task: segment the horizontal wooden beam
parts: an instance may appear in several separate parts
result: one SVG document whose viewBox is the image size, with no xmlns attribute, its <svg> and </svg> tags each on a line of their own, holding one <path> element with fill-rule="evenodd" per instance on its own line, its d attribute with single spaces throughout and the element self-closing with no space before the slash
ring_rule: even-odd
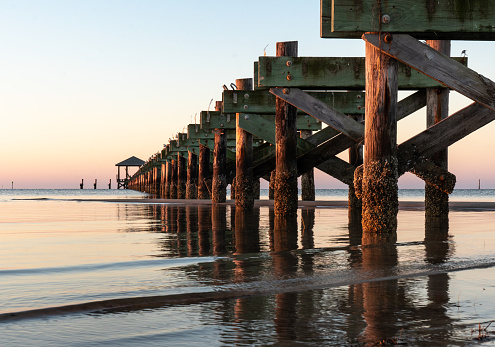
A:
<svg viewBox="0 0 495 347">
<path fill-rule="evenodd" d="M 394 34 L 387 40 L 389 43 L 384 42 L 384 38 L 377 34 L 364 34 L 363 39 L 381 50 L 385 53 L 444 84 L 471 99 L 480 103 L 495 111 L 495 83 L 489 79 L 481 75 L 425 44 L 408 35 L 402 34 Z"/>
<path fill-rule="evenodd" d="M 352 89 L 365 90 L 365 57 L 342 57 L 338 58 L 328 57 L 266 57 L 259 57 L 259 70 L 258 82 L 260 87 L 293 87 L 305 89 L 326 89 L 347 90 Z M 404 64 L 399 64 L 398 72 L 399 84 L 399 89 L 408 90 L 413 90 L 425 88 L 436 88 L 443 86 L 434 80 L 416 71 L 410 67 Z M 460 61 L 464 58 L 453 58 Z"/>
<path fill-rule="evenodd" d="M 274 122 L 266 119 L 259 115 L 252 114 L 247 117 L 241 117 L 238 123 L 239 127 L 255 136 L 259 137 L 272 144 L 276 144 L 275 135 L 275 126 Z M 314 147 L 303 139 L 298 137 L 297 142 L 298 151 L 306 151 Z"/>
<path fill-rule="evenodd" d="M 189 139 L 201 139 L 199 138 L 208 139 L 214 139 L 214 134 L 212 130 L 210 129 L 203 129 L 200 124 L 189 124 L 187 128 L 187 135 Z"/>
<path fill-rule="evenodd" d="M 246 91 L 237 91 L 227 90 L 223 92 L 223 113 L 244 113 L 267 114 L 275 114 L 275 109 L 276 97 L 266 90 Z M 352 91 L 348 92 L 336 91 L 329 92 L 323 91 L 317 92 L 308 92 L 311 96 L 336 109 L 343 113 L 364 114 L 365 109 L 364 106 L 364 92 Z M 298 114 L 306 114 L 299 110 Z M 299 127 L 298 130 L 306 130 Z"/>
<path fill-rule="evenodd" d="M 364 138 L 364 125 L 356 121 L 352 118 L 329 106 L 317 99 L 297 88 L 271 88 L 269 92 L 284 100 L 292 105 L 325 123 L 336 130 L 353 139 L 359 142 Z"/>
<path fill-rule="evenodd" d="M 404 33 L 409 34 L 419 39 L 477 40 L 495 40 L 495 2 L 487 0 L 458 0 L 442 1 L 420 0 L 390 0 L 377 2 L 376 0 L 321 0 L 321 37 L 328 38 L 360 38 L 364 32 L 377 32 Z"/>
<path fill-rule="evenodd" d="M 218 111 L 201 111 L 200 116 L 200 120 L 201 128 L 206 130 L 217 129 L 236 129 L 236 118 L 235 114 L 224 114 Z"/>
</svg>

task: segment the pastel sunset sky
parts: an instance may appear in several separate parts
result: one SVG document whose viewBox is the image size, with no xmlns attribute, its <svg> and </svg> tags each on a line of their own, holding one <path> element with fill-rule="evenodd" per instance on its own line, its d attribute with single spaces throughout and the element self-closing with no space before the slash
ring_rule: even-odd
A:
<svg viewBox="0 0 495 347">
<path fill-rule="evenodd" d="M 270 0 L 235 1 L 101 0 L 0 0 L 0 110 L 1 114 L 0 159 L 0 188 L 10 188 L 13 181 L 15 188 L 78 188 L 82 178 L 89 189 L 96 178 L 103 189 L 111 178 L 115 188 L 116 163 L 133 156 L 146 160 L 188 124 L 194 123 L 196 114 L 207 109 L 211 99 L 221 100 L 222 86 L 253 75 L 253 64 L 266 48 L 267 55 L 275 55 L 276 41 L 299 41 L 299 56 L 364 56 L 364 42 L 360 40 L 321 39 L 319 25 L 320 1 Z M 479 178 L 483 188 L 495 188 L 495 161 L 491 158 L 495 131 L 495 121 L 450 147 L 449 170 L 457 176 L 457 188 L 477 188 Z M 495 81 L 495 42 L 454 41 L 452 45 L 452 56 L 459 56 L 463 50 L 467 51 L 470 68 Z M 399 143 L 421 131 L 426 125 L 425 108 L 399 123 Z M 317 172 L 316 183 L 318 188 L 345 188 L 342 184 L 326 175 Z M 450 114 L 470 104 L 469 100 L 452 91 L 450 106 Z M 409 173 L 399 180 L 400 188 L 423 188 L 423 183 Z"/>
</svg>

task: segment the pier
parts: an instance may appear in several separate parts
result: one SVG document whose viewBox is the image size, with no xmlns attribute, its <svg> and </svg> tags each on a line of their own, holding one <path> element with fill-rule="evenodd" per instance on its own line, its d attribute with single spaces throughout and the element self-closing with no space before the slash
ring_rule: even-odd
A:
<svg viewBox="0 0 495 347">
<path fill-rule="evenodd" d="M 226 188 L 230 184 L 237 211 L 250 212 L 259 193 L 259 179 L 266 179 L 270 185 L 270 199 L 274 200 L 274 229 L 289 233 L 287 223 L 298 207 L 297 177 L 302 175 L 302 200 L 314 200 L 314 179 L 312 173 L 315 167 L 349 186 L 348 206 L 350 223 L 361 223 L 363 230 L 363 244 L 385 240 L 396 241 L 398 202 L 398 178 L 406 172 L 412 173 L 425 181 L 425 213 L 427 222 L 448 221 L 449 204 L 448 195 L 453 191 L 456 181 L 455 174 L 448 171 L 448 147 L 495 119 L 495 82 L 469 69 L 466 56 L 451 57 L 450 46 L 452 40 L 495 41 L 495 3 L 480 0 L 437 3 L 425 0 L 414 1 L 321 0 L 321 37 L 327 39 L 351 38 L 364 41 L 365 57 L 306 57 L 299 51 L 297 42 L 278 42 L 276 57 L 263 56 L 254 61 L 253 77 L 237 79 L 230 89 L 225 86 L 214 110 L 201 111 L 200 124 L 185 124 L 188 132 L 180 133 L 140 167 L 137 173 L 128 179 L 128 188 L 152 194 L 159 198 L 174 199 L 211 199 L 214 205 L 226 202 Z M 427 116 L 425 130 L 401 143 L 397 143 L 397 122 L 425 107 Z M 448 108 L 450 90 L 455 90 L 474 101 L 471 105 L 450 115 Z M 398 90 L 412 91 L 411 95 L 399 101 Z M 336 156 L 343 151 L 349 151 L 348 162 Z M 280 242 L 291 242 L 290 234 Z"/>
</svg>

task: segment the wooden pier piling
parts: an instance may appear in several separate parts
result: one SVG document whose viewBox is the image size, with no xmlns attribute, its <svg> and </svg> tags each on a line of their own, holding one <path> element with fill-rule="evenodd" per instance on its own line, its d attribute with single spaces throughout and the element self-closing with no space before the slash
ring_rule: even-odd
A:
<svg viewBox="0 0 495 347">
<path fill-rule="evenodd" d="M 297 146 L 296 108 L 283 100 L 277 97 L 275 118 L 276 130 L 276 177 L 274 189 L 274 208 L 275 214 L 292 214 L 297 211 L 298 203 L 297 174 L 297 158 L 296 160 Z M 276 53 L 277 57 L 285 56 L 290 57 L 297 57 L 298 53 L 298 44 L 295 40 L 288 42 L 277 42 Z M 289 57 L 286 64 L 289 67 L 292 63 Z M 287 77 L 288 81 L 291 77 L 289 73 Z"/>
<path fill-rule="evenodd" d="M 315 192 L 314 173 L 314 169 L 311 169 L 301 175 L 301 200 L 306 201 L 315 201 Z M 310 137 L 313 131 L 310 130 L 300 130 L 300 136 L 302 139 L 306 139 Z"/>
<path fill-rule="evenodd" d="M 397 61 L 381 52 L 381 50 L 366 42 L 366 90 L 365 113 L 365 148 L 362 184 L 363 223 L 363 243 L 365 239 L 372 242 L 377 234 L 389 234 L 392 240 L 396 236 L 398 205 L 398 182 L 397 140 L 397 102 L 398 86 Z"/>
<path fill-rule="evenodd" d="M 226 201 L 226 190 L 227 186 L 226 173 L 226 160 L 227 142 L 226 133 L 224 129 L 215 129 L 214 132 L 215 136 L 214 149 L 213 178 L 212 179 L 212 202 L 217 203 L 221 203 Z M 216 110 L 221 111 L 221 102 L 216 102 Z"/>
<path fill-rule="evenodd" d="M 198 157 L 194 151 L 190 150 L 188 152 L 187 179 L 186 190 L 186 199 L 197 199 L 198 175 Z"/>
<path fill-rule="evenodd" d="M 169 189 L 170 189 L 170 199 L 177 199 L 178 197 L 178 187 L 177 176 L 178 178 L 177 170 L 178 166 L 177 164 L 177 160 L 172 159 L 171 162 L 171 169 L 172 167 L 171 173 Z"/>
<path fill-rule="evenodd" d="M 352 182 L 347 186 L 349 187 L 348 196 L 348 212 L 349 224 L 357 224 L 361 225 L 362 213 L 362 205 L 361 192 L 359 192 L 359 198 L 356 194 L 354 182 Z M 355 167 L 360 167 L 363 163 L 363 146 L 361 143 L 357 143 L 350 147 L 348 151 L 349 155 L 349 163 Z M 364 116 L 360 115 L 357 115 L 353 117 L 356 121 L 361 122 L 364 120 Z M 359 189 L 361 189 L 362 185 L 359 181 Z"/>
<path fill-rule="evenodd" d="M 210 175 L 211 177 L 210 168 L 210 149 L 206 146 L 200 144 L 199 147 L 198 180 L 198 199 L 211 199 L 211 180 Z"/>
<path fill-rule="evenodd" d="M 177 156 L 177 190 L 177 198 L 180 199 L 185 199 L 186 197 L 186 188 L 187 174 L 187 170 L 186 159 L 182 156 L 180 152 L 179 152 Z"/>
<path fill-rule="evenodd" d="M 254 206 L 254 190 L 253 167 L 253 135 L 240 127 L 239 122 L 241 117 L 249 117 L 249 114 L 237 113 L 236 118 L 236 173 L 235 184 L 231 184 L 235 189 L 235 193 L 236 209 L 252 210 Z M 244 79 L 236 79 L 236 87 L 240 94 L 243 91 L 249 91 L 253 89 L 253 78 L 248 78 Z"/>
<path fill-rule="evenodd" d="M 427 128 L 431 127 L 449 116 L 449 94 L 450 92 L 448 88 L 427 88 Z M 425 215 L 429 218 L 434 217 L 447 218 L 449 211 L 449 195 L 425 181 Z M 426 44 L 446 55 L 450 56 L 451 46 L 450 40 L 428 40 Z M 430 159 L 434 164 L 448 171 L 448 150 L 444 149 L 434 154 Z"/>
</svg>

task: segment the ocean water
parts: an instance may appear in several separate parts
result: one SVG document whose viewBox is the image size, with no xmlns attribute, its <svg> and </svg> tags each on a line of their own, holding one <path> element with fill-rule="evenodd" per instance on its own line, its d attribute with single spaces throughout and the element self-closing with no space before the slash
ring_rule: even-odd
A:
<svg viewBox="0 0 495 347">
<path fill-rule="evenodd" d="M 362 246 L 360 225 L 350 222 L 346 208 L 304 208 L 291 220 L 277 220 L 269 207 L 259 207 L 252 213 L 241 213 L 230 205 L 206 206 L 142 203 L 135 199 L 146 198 L 145 194 L 124 190 L 0 190 L 0 342 L 2 346 L 200 346 L 205 345 L 276 346 L 370 346 L 397 343 L 412 346 L 451 346 L 494 345 L 495 311 L 495 210 L 451 210 L 449 220 L 427 225 L 422 209 L 399 210 L 397 243 Z M 495 201 L 495 190 L 458 190 L 451 197 L 452 201 Z M 347 190 L 317 190 L 317 200 L 346 200 Z M 425 193 L 421 190 L 400 190 L 400 200 L 419 201 Z M 122 199 L 118 202 L 84 201 L 104 198 Z"/>
</svg>

